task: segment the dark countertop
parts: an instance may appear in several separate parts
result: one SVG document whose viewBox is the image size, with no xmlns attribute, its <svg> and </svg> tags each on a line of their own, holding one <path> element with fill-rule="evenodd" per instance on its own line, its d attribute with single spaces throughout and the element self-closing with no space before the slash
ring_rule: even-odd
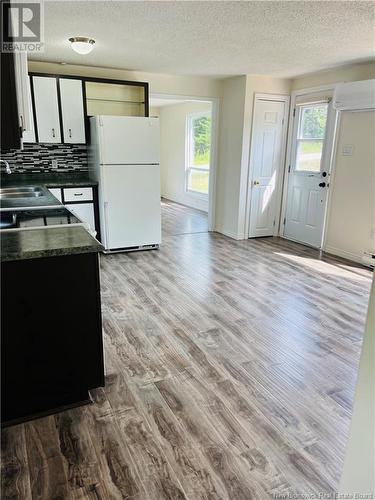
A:
<svg viewBox="0 0 375 500">
<path fill-rule="evenodd" d="M 9 261 L 84 253 L 100 252 L 104 247 L 81 225 L 77 224 L 68 227 L 24 229 L 19 231 L 9 230 L 0 230 L 1 244 L 1 261 Z M 48 191 L 47 187 L 58 187 L 93 186 L 98 184 L 88 179 L 88 176 L 78 175 L 56 174 L 34 175 L 12 174 L 6 177 L 1 175 L 1 187 L 14 187 L 37 186 L 45 190 L 45 196 L 36 197 L 1 200 L 1 208 L 34 208 L 58 206 L 63 205 Z"/>
<path fill-rule="evenodd" d="M 29 208 L 35 208 L 47 206 L 48 207 L 56 206 L 60 206 L 61 204 L 57 198 L 50 193 L 46 187 L 40 184 L 33 183 L 28 185 L 40 187 L 43 189 L 43 195 L 36 197 L 24 197 L 4 199 L 0 200 L 0 209 Z M 2 184 L 2 188 L 11 187 L 22 187 L 27 186 L 27 184 L 23 184 L 19 183 L 7 184 Z"/>
<path fill-rule="evenodd" d="M 1 187 L 15 187 L 38 186 L 46 189 L 44 196 L 33 198 L 23 198 L 0 200 L 0 204 L 1 208 L 21 208 L 30 207 L 53 206 L 61 204 L 46 188 L 68 187 L 97 186 L 97 182 L 88 178 L 88 173 L 70 174 L 66 173 L 28 174 L 16 174 L 1 175 Z"/>
<path fill-rule="evenodd" d="M 55 187 L 73 187 L 92 186 L 96 186 L 98 183 L 89 178 L 88 172 L 84 172 L 82 173 L 57 173 L 35 174 L 15 173 L 8 175 L 1 175 L 1 183 L 3 187 L 36 185 L 40 186 Z"/>
<path fill-rule="evenodd" d="M 3 262 L 10 261 L 77 254 L 98 252 L 102 250 L 102 246 L 96 239 L 92 237 L 84 227 L 80 225 L 74 225 L 69 227 L 38 229 L 39 228 L 16 231 L 1 231 L 1 257 Z"/>
</svg>

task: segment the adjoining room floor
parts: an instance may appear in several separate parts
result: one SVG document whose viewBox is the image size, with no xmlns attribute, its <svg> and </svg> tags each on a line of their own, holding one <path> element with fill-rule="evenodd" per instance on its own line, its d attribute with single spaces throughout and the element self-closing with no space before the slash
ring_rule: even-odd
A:
<svg viewBox="0 0 375 500">
<path fill-rule="evenodd" d="M 162 238 L 166 237 L 178 235 L 204 232 L 208 232 L 208 218 L 207 213 L 196 209 L 179 204 L 163 198 L 161 202 L 162 226 Z"/>
<path fill-rule="evenodd" d="M 101 275 L 106 363 L 106 388 L 93 391 L 94 404 L 37 420 L 5 430 L 3 436 L 3 498 L 34 499 L 182 499 L 260 500 L 290 493 L 326 493 L 336 491 L 339 482 L 350 421 L 353 397 L 372 272 L 339 259 L 327 258 L 319 260 L 317 251 L 276 238 L 236 241 L 211 232 L 166 237 L 160 250 L 101 256 Z"/>
</svg>

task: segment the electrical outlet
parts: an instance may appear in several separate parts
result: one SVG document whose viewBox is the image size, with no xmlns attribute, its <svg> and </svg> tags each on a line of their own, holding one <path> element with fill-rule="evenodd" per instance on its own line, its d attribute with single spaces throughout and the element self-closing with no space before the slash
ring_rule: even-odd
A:
<svg viewBox="0 0 375 500">
<path fill-rule="evenodd" d="M 52 162 L 52 168 L 57 169 L 58 167 L 58 161 L 57 159 L 53 159 Z"/>
</svg>

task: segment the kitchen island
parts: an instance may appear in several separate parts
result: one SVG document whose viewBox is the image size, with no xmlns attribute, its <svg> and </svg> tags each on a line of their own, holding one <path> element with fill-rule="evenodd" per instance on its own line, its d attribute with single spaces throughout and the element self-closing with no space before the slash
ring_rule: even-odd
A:
<svg viewBox="0 0 375 500">
<path fill-rule="evenodd" d="M 99 272 L 99 256 L 102 246 L 72 214 L 75 223 L 38 227 L 10 229 L 0 231 L 2 258 L 1 266 L 2 276 L 1 284 L 2 326 L 1 354 L 2 360 L 2 425 L 8 425 L 59 411 L 66 408 L 79 405 L 89 401 L 89 390 L 104 385 L 104 370 Z M 43 214 L 57 206 L 66 211 L 52 195 L 47 194 L 43 196 L 3 200 L 1 214 L 7 214 L 10 208 L 23 208 L 34 209 Z"/>
</svg>

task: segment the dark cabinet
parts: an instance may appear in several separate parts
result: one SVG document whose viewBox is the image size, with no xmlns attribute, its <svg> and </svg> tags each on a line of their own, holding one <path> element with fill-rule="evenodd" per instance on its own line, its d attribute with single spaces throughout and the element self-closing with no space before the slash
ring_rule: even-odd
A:
<svg viewBox="0 0 375 500">
<path fill-rule="evenodd" d="M 13 53 L 1 53 L 1 150 L 13 149 L 17 149 L 21 147 L 21 130 L 19 124 L 15 74 L 14 56 Z"/>
<path fill-rule="evenodd" d="M 1 349 L 2 423 L 15 423 L 35 416 L 52 413 L 61 408 L 77 405 L 88 399 L 88 390 L 104 385 L 104 372 L 98 254 L 91 253 L 56 257 L 50 257 L 2 263 L 1 303 L 3 312 Z"/>
</svg>

